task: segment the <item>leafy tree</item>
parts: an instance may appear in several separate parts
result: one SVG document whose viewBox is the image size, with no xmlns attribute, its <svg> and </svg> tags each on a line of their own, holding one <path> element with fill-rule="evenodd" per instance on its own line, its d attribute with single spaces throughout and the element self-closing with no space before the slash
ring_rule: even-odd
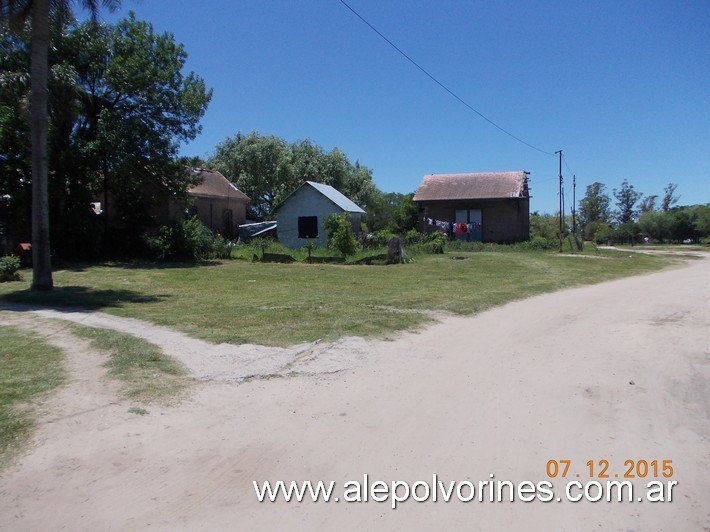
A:
<svg viewBox="0 0 710 532">
<path fill-rule="evenodd" d="M 615 216 L 616 222 L 620 225 L 633 221 L 637 214 L 635 206 L 642 194 L 634 189 L 634 186 L 628 183 L 627 179 L 624 179 L 619 190 L 614 189 L 613 194 L 616 199 L 616 207 Z"/>
<path fill-rule="evenodd" d="M 209 164 L 232 180 L 243 191 L 252 198 L 252 208 L 257 216 L 268 218 L 273 216 L 275 209 L 282 201 L 305 181 L 311 180 L 332 186 L 369 212 L 370 205 L 377 206 L 381 200 L 381 194 L 372 181 L 371 171 L 357 162 L 352 164 L 344 153 L 337 148 L 327 152 L 307 139 L 290 144 L 274 135 L 266 136 L 254 131 L 245 136 L 239 133 L 218 144 Z"/>
<path fill-rule="evenodd" d="M 32 232 L 33 254 L 33 275 L 32 288 L 36 290 L 51 290 L 53 286 L 50 249 L 48 187 L 47 146 L 48 116 L 47 106 L 48 90 L 48 59 L 50 46 L 49 33 L 50 9 L 68 9 L 70 4 L 69 0 L 51 2 L 47 0 L 0 0 L 0 22 L 8 21 L 17 28 L 27 20 L 31 20 L 30 97 L 30 121 L 32 166 Z M 83 0 L 82 5 L 90 11 L 93 21 L 98 13 L 97 0 Z M 103 0 L 104 6 L 112 10 L 119 4 L 118 0 Z"/>
<path fill-rule="evenodd" d="M 672 216 L 668 213 L 650 210 L 640 215 L 638 223 L 643 233 L 647 236 L 653 239 L 661 242 L 670 239 L 673 222 Z"/>
<path fill-rule="evenodd" d="M 687 239 L 695 240 L 698 236 L 693 220 L 693 213 L 691 209 L 687 208 L 679 208 L 673 210 L 669 213 L 672 217 L 673 222 L 671 228 L 671 239 L 680 242 Z"/>
<path fill-rule="evenodd" d="M 107 198 L 110 191 L 115 207 L 112 218 L 120 225 L 120 231 L 103 236 L 114 247 L 119 239 L 137 241 L 140 234 L 152 221 L 148 213 L 158 194 L 184 194 L 191 180 L 177 156 L 180 143 L 195 137 L 200 129 L 198 124 L 211 97 L 202 79 L 191 73 L 181 74 L 187 55 L 170 34 L 157 35 L 150 24 L 138 21 L 132 13 L 114 26 L 91 23 L 79 24 L 68 18 L 57 18 L 52 27 L 52 51 L 50 55 L 49 100 L 49 164 L 52 170 L 50 189 L 53 237 L 59 251 L 66 250 L 76 253 L 75 241 L 87 242 L 89 233 L 96 232 L 97 217 L 88 209 L 90 199 L 102 190 Z M 12 74 L 22 80 L 28 69 L 29 40 L 20 34 L 13 40 L 3 33 L 3 43 L 12 43 Z M 22 103 L 10 105 L 12 123 L 22 124 Z M 6 136 L 20 138 L 22 128 L 4 129 L 1 137 L 4 145 Z M 21 172 L 27 165 L 20 164 L 24 155 L 20 149 L 10 164 Z M 21 103 L 22 86 L 15 84 L 9 92 Z M 103 201 L 103 220 L 108 221 L 107 201 Z M 13 202 L 23 196 L 12 191 Z M 0 95 L 6 95 L 0 83 Z"/>
<path fill-rule="evenodd" d="M 366 224 L 369 220 L 368 213 L 372 205 L 376 205 L 382 194 L 377 188 L 373 182 L 372 172 L 368 167 L 360 165 L 358 160 L 353 166 L 348 162 L 346 157 L 346 168 L 347 170 L 345 182 L 342 187 L 342 189 L 328 182 L 327 177 L 325 183 L 329 184 L 343 193 L 366 211 L 363 218 Z"/>
<path fill-rule="evenodd" d="M 699 205 L 694 208 L 694 219 L 693 221 L 695 229 L 700 237 L 706 237 L 710 236 L 710 203 L 705 205 Z"/>
<path fill-rule="evenodd" d="M 340 214 L 331 214 L 325 221 L 324 226 L 328 235 L 328 247 L 341 253 L 343 257 L 354 254 L 358 249 L 357 241 L 353 233 L 352 226 L 347 213 Z"/>
<path fill-rule="evenodd" d="M 272 136 L 263 136 L 254 131 L 245 136 L 239 133 L 217 145 L 215 152 L 209 164 L 233 181 L 236 185 L 252 199 L 251 207 L 257 216 L 269 218 L 273 215 L 276 206 L 300 185 L 301 181 L 295 177 L 291 163 L 288 144 L 282 139 Z"/>
<path fill-rule="evenodd" d="M 618 241 L 633 244 L 640 239 L 641 233 L 641 228 L 635 221 L 631 220 L 619 225 L 614 229 L 615 237 Z"/>
<path fill-rule="evenodd" d="M 579 208 L 577 213 L 579 217 L 579 222 L 586 236 L 586 226 L 591 223 L 596 222 L 607 224 L 610 218 L 610 198 L 605 189 L 605 185 L 599 182 L 587 186 L 585 195 L 579 202 Z"/>
<path fill-rule="evenodd" d="M 664 196 L 662 202 L 661 207 L 664 212 L 669 212 L 673 206 L 679 201 L 679 197 L 674 194 L 678 184 L 669 183 L 664 189 Z"/>
<path fill-rule="evenodd" d="M 548 240 L 554 240 L 558 238 L 559 228 L 559 215 L 542 214 L 536 211 L 530 215 L 530 235 L 531 239 L 536 238 L 542 238 Z"/>
<path fill-rule="evenodd" d="M 116 26 L 107 28 L 107 45 L 97 57 L 98 68 L 90 70 L 81 84 L 91 113 L 87 113 L 83 148 L 93 153 L 95 161 L 100 159 L 104 190 L 110 190 L 117 200 L 118 212 L 114 213 L 122 227 L 139 231 L 151 221 L 144 216 L 156 199 L 149 196 L 149 190 L 164 191 L 174 194 L 183 194 L 190 183 L 178 154 L 181 143 L 195 138 L 200 131 L 199 121 L 203 116 L 212 95 L 201 78 L 191 72 L 183 76 L 182 72 L 187 56 L 183 46 L 175 42 L 171 33 L 155 34 L 150 23 L 137 21 L 131 12 L 129 17 L 118 22 Z M 102 84 L 91 83 L 92 77 L 99 75 Z"/>
<path fill-rule="evenodd" d="M 403 235 L 413 229 L 416 229 L 419 213 L 417 205 L 413 201 L 414 193 L 408 194 L 398 194 L 399 199 L 392 212 L 388 227 L 392 232 L 398 235 Z"/>
</svg>

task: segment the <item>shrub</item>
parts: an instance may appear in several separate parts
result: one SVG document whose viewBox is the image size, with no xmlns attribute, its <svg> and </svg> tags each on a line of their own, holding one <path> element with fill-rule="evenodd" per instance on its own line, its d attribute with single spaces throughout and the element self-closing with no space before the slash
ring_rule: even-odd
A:
<svg viewBox="0 0 710 532">
<path fill-rule="evenodd" d="M 21 266 L 21 262 L 19 257 L 12 255 L 0 257 L 0 282 L 16 281 L 21 280 L 21 276 L 17 273 Z"/>
<path fill-rule="evenodd" d="M 342 254 L 343 258 L 353 254 L 357 251 L 358 245 L 353 233 L 351 224 L 347 213 L 341 214 L 332 214 L 326 220 L 324 225 L 328 235 L 328 247 Z"/>
<path fill-rule="evenodd" d="M 423 250 L 429 253 L 438 254 L 444 254 L 444 249 L 448 241 L 448 238 L 445 233 L 437 231 L 424 235 L 424 241 L 422 245 Z"/>
<path fill-rule="evenodd" d="M 161 227 L 157 237 L 147 237 L 146 241 L 153 257 L 157 260 L 174 261 L 186 261 L 190 262 L 212 258 L 227 258 L 231 253 L 232 244 L 220 236 L 215 237 L 208 228 L 203 225 L 196 216 L 192 218 Z"/>
<path fill-rule="evenodd" d="M 536 236 L 527 241 L 517 243 L 513 245 L 516 249 L 521 250 L 546 251 L 559 249 L 559 240 L 555 239 L 545 238 L 540 236 Z"/>
<path fill-rule="evenodd" d="M 236 245 L 233 241 L 226 239 L 220 235 L 213 237 L 212 250 L 210 254 L 210 258 L 219 259 L 227 259 L 231 258 L 232 251 Z"/>
<path fill-rule="evenodd" d="M 395 237 L 395 235 L 391 230 L 383 229 L 367 235 L 364 240 L 364 246 L 372 249 L 377 248 L 386 247 L 391 239 Z"/>
</svg>

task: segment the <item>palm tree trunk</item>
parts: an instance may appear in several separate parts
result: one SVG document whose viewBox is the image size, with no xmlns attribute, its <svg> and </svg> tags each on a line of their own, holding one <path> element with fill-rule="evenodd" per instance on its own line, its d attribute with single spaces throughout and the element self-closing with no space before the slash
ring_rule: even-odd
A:
<svg viewBox="0 0 710 532">
<path fill-rule="evenodd" d="M 48 89 L 49 13 L 49 0 L 34 0 L 32 7 L 32 33 L 30 67 L 31 75 L 31 100 L 30 119 L 32 158 L 32 238 L 33 272 L 32 290 L 51 290 L 53 286 L 50 249 L 48 187 L 47 142 L 48 120 Z"/>
</svg>

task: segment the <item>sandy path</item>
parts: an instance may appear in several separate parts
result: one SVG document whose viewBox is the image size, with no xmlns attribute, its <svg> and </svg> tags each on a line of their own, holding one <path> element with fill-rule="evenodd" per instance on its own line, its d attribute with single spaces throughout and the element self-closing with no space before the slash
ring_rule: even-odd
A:
<svg viewBox="0 0 710 532">
<path fill-rule="evenodd" d="M 346 338 L 330 343 L 317 342 L 296 345 L 288 348 L 270 347 L 252 344 L 214 344 L 190 337 L 183 333 L 136 319 L 119 317 L 104 313 L 69 309 L 47 309 L 30 305 L 14 304 L 0 304 L 0 310 L 55 320 L 62 320 L 89 327 L 107 328 L 130 334 L 160 346 L 164 353 L 181 361 L 197 380 L 215 380 L 235 382 L 278 375 L 308 375 L 322 373 L 334 373 L 363 365 L 372 355 L 369 344 L 361 338 Z"/>
<path fill-rule="evenodd" d="M 337 373 L 254 380 L 237 384 L 223 380 L 198 383 L 193 399 L 178 408 L 150 408 L 150 416 L 127 415 L 125 405 L 79 413 L 80 424 L 60 430 L 56 423 L 41 425 L 37 445 L 0 478 L 0 528 L 15 530 L 134 530 L 305 530 L 328 529 L 359 530 L 471 530 L 701 530 L 710 528 L 707 492 L 710 487 L 710 407 L 708 402 L 710 303 L 710 260 L 705 258 L 680 269 L 537 297 L 507 305 L 472 318 L 455 318 L 392 342 L 367 342 L 369 352 L 359 367 Z M 548 459 L 572 459 L 573 469 L 586 482 L 585 462 L 608 459 L 610 474 L 624 474 L 624 460 L 672 460 L 677 482 L 672 503 L 540 502 L 404 503 L 394 512 L 387 503 L 257 503 L 252 480 L 336 480 L 339 496 L 344 482 L 368 475 L 374 480 L 430 480 L 434 472 L 444 481 L 482 480 L 543 481 Z M 555 479 L 555 495 L 563 495 L 563 481 Z"/>
</svg>

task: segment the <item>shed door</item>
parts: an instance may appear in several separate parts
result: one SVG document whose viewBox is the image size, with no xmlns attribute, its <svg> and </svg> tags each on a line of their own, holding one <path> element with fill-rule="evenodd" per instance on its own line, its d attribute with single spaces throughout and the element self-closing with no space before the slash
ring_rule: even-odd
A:
<svg viewBox="0 0 710 532">
<path fill-rule="evenodd" d="M 223 231 L 222 233 L 225 238 L 231 239 L 233 236 L 233 227 L 234 229 L 233 220 L 233 213 L 232 209 L 223 209 Z"/>
<path fill-rule="evenodd" d="M 464 241 L 482 241 L 482 213 L 481 209 L 457 209 L 455 213 L 455 220 L 456 224 L 466 224 L 466 231 L 461 233 L 458 229 L 455 233 L 457 239 Z"/>
</svg>

